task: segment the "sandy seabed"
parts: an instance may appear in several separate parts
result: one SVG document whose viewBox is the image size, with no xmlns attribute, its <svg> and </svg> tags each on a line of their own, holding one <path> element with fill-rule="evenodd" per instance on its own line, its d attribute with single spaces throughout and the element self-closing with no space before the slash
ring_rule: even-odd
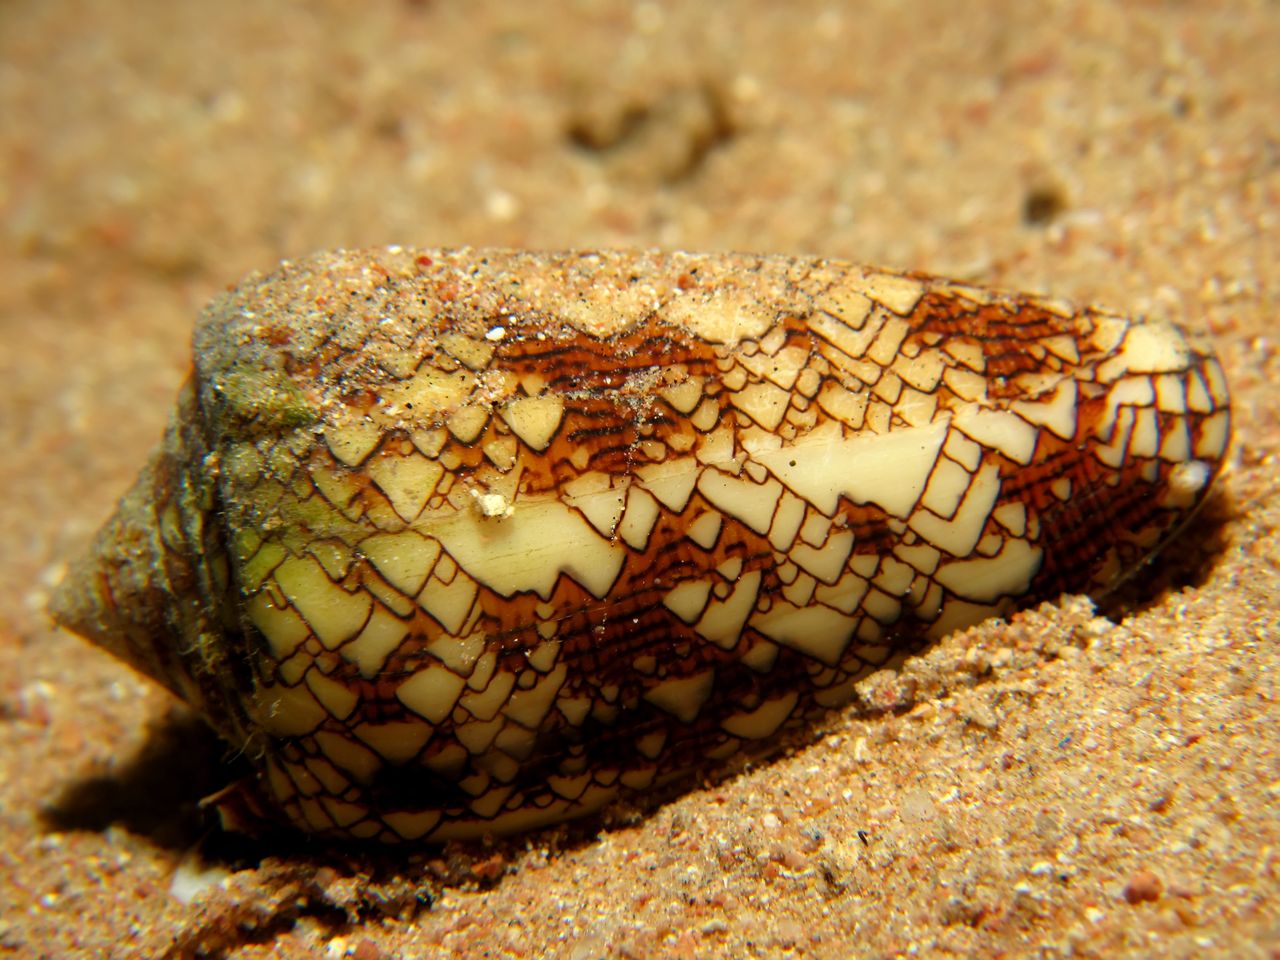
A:
<svg viewBox="0 0 1280 960">
<path fill-rule="evenodd" d="M 0 827 L 0 957 L 568 957 L 1280 957 L 1280 652 L 1280 402 L 1276 317 L 1280 301 L 1280 8 L 1273 3 L 766 2 L 314 3 L 10 1 L 0 8 L 0 444 Z M 953 275 L 996 286 L 1043 291 L 1182 323 L 1213 338 L 1235 395 L 1235 454 L 1208 508 L 1181 542 L 1101 609 L 1078 597 L 950 637 L 904 670 L 864 684 L 862 705 L 832 715 L 807 744 L 648 812 L 615 810 L 605 822 L 499 842 L 382 856 L 233 840 L 212 833 L 194 803 L 225 780 L 220 748 L 165 694 L 46 621 L 47 592 L 148 455 L 189 362 L 188 334 L 200 304 L 250 270 L 321 247 L 384 245 L 630 246 L 816 254 Z"/>
</svg>

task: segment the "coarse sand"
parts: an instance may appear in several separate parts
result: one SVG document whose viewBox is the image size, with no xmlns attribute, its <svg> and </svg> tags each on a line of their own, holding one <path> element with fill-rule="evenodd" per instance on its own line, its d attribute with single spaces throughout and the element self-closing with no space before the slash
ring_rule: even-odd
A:
<svg viewBox="0 0 1280 960">
<path fill-rule="evenodd" d="M 0 957 L 438 958 L 965 957 L 1280 957 L 1280 572 L 1280 348 L 1280 6 L 1261 0 L 1154 3 L 877 0 L 866 2 L 326 2 L 11 0 L 0 6 L 0 436 L 0 902 Z M 247 272 L 318 248 L 390 244 L 546 247 L 626 246 L 816 254 L 920 270 L 1095 302 L 1184 324 L 1213 338 L 1233 385 L 1236 448 L 1211 501 L 1184 538 L 1117 595 L 1095 604 L 1078 596 L 950 637 L 899 673 L 872 676 L 860 697 L 773 762 L 736 770 L 653 810 L 615 809 L 602 821 L 491 843 L 381 853 L 220 835 L 195 804 L 235 775 L 202 725 L 159 689 L 47 621 L 49 589 L 146 459 L 188 366 L 190 325 L 203 301 Z"/>
</svg>

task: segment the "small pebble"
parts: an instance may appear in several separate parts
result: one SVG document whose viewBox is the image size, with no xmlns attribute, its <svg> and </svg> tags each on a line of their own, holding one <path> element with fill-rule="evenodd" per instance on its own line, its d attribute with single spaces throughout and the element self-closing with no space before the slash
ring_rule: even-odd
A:
<svg viewBox="0 0 1280 960">
<path fill-rule="evenodd" d="M 1144 902 L 1154 902 L 1160 899 L 1163 893 L 1163 884 L 1159 877 L 1151 871 L 1143 869 L 1135 872 L 1130 878 L 1123 891 L 1124 898 L 1128 903 L 1133 904 Z"/>
<path fill-rule="evenodd" d="M 903 821 L 910 823 L 919 823 L 933 820 L 937 814 L 936 806 L 929 792 L 922 788 L 909 791 L 904 795 L 899 812 Z"/>
</svg>

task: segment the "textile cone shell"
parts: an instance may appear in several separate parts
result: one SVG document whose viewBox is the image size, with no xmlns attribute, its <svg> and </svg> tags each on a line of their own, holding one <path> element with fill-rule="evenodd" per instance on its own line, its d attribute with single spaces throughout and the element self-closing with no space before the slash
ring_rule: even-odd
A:
<svg viewBox="0 0 1280 960">
<path fill-rule="evenodd" d="M 830 261 L 727 255 L 392 250 L 326 253 L 251 279 L 207 308 L 195 333 L 195 367 L 160 451 L 54 600 L 58 619 L 186 698 L 259 767 L 262 793 L 297 828 L 336 837 L 428 841 L 520 830 L 590 813 L 619 795 L 645 793 L 740 751 L 766 752 L 781 733 L 848 699 L 858 678 L 949 631 L 1065 591 L 1106 591 L 1166 542 L 1204 499 L 1229 442 L 1228 395 L 1211 349 L 1173 325 L 1130 321 L 1103 311 Z"/>
</svg>

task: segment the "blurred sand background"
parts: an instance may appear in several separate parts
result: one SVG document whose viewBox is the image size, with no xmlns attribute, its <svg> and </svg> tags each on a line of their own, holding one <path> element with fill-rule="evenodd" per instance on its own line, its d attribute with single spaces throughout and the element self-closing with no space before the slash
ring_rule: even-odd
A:
<svg viewBox="0 0 1280 960">
<path fill-rule="evenodd" d="M 1279 393 L 1280 7 L 1276 3 L 926 0 L 851 2 L 252 2 L 5 0 L 0 5 L 0 622 L 0 957 L 787 957 L 1280 957 Z M 190 325 L 203 301 L 247 272 L 320 247 L 383 245 L 629 246 L 822 254 L 1052 293 L 1182 322 L 1215 338 L 1235 390 L 1237 454 L 1212 503 L 1186 539 L 1097 616 L 1081 598 L 953 637 L 903 673 L 867 685 L 867 707 L 833 715 L 810 745 L 643 815 L 486 846 L 378 858 L 211 838 L 193 803 L 222 783 L 218 747 L 162 693 L 45 620 L 46 593 L 147 457 L 188 366 Z"/>
</svg>

